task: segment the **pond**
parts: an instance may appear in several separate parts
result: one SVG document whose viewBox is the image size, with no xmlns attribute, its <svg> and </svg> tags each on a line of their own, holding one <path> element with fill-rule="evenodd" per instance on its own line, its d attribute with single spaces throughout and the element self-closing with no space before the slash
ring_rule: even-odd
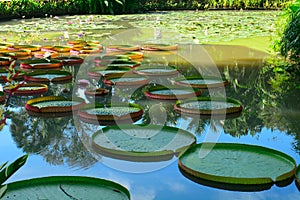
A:
<svg viewBox="0 0 300 200">
<path fill-rule="evenodd" d="M 78 86 L 78 81 L 84 79 L 95 85 L 106 87 L 110 94 L 96 99 L 102 103 L 128 102 L 140 104 L 144 110 L 142 118 L 136 120 L 134 124 L 156 124 L 179 128 L 195 134 L 197 144 L 204 141 L 217 142 L 229 142 L 258 145 L 278 150 L 287 154 L 300 163 L 300 126 L 298 122 L 300 115 L 299 99 L 300 91 L 297 87 L 299 80 L 287 80 L 280 86 L 275 87 L 269 84 L 270 74 L 264 70 L 264 61 L 268 53 L 241 46 L 232 46 L 216 44 L 201 44 L 211 42 L 223 42 L 233 38 L 264 37 L 273 32 L 273 24 L 278 12 L 213 12 L 188 12 L 181 15 L 177 11 L 147 15 L 121 16 L 71 16 L 55 18 L 35 19 L 8 22 L 8 26 L 2 25 L 7 32 L 1 34 L 8 43 L 14 41 L 44 45 L 63 44 L 70 39 L 99 39 L 104 46 L 115 44 L 178 43 L 178 50 L 170 52 L 162 51 L 145 52 L 142 65 L 167 67 L 175 65 L 180 74 L 163 77 L 150 77 L 150 83 L 167 85 L 177 77 L 198 75 L 224 77 L 229 80 L 229 85 L 218 89 L 202 89 L 202 96 L 224 95 L 239 100 L 243 106 L 242 114 L 235 116 L 208 117 L 185 115 L 174 110 L 175 101 L 157 100 L 146 98 L 143 93 L 144 87 L 134 86 L 130 88 L 104 85 L 102 81 L 88 77 L 87 73 L 94 65 L 94 58 L 106 54 L 105 50 L 100 54 L 85 56 L 82 65 L 63 66 L 64 70 L 71 72 L 74 76 L 72 83 L 50 83 L 48 92 L 43 96 L 54 95 L 69 97 L 80 96 L 90 103 L 95 100 L 85 94 L 86 86 Z M 25 165 L 9 179 L 9 182 L 31 178 L 58 175 L 74 175 L 98 177 L 114 181 L 126 187 L 130 192 L 132 200 L 147 199 L 281 199 L 297 199 L 299 192 L 294 182 L 281 186 L 273 185 L 269 190 L 246 192 L 232 191 L 194 182 L 184 176 L 179 170 L 176 156 L 166 158 L 158 156 L 155 160 L 133 160 L 102 155 L 91 146 L 91 135 L 105 126 L 80 121 L 76 113 L 70 116 L 51 118 L 30 116 L 23 105 L 33 97 L 11 97 L 7 122 L 0 134 L 1 162 L 13 160 L 26 152 L 29 156 Z M 165 25 L 175 24 L 179 29 L 172 29 Z M 97 25 L 89 22 L 98 20 L 104 22 Z M 181 35 L 179 31 L 186 28 L 191 29 Z M 269 18 L 267 26 L 261 16 Z M 213 35 L 206 33 L 214 27 Z M 207 26 L 211 23 L 219 26 Z M 225 20 L 228 26 L 222 24 Z M 184 20 L 188 26 L 184 27 Z M 233 27 L 229 23 L 236 23 Z"/>
</svg>

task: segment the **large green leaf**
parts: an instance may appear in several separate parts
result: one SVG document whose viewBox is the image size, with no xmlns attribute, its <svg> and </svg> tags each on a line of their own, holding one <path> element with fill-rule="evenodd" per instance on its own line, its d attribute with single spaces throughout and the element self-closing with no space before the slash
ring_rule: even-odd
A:
<svg viewBox="0 0 300 200">
<path fill-rule="evenodd" d="M 222 115 L 234 113 L 238 113 L 242 111 L 242 107 L 241 103 L 237 100 L 231 98 L 215 97 L 198 97 L 196 98 L 188 99 L 184 101 L 177 101 L 175 106 L 175 110 L 185 113 L 192 114 L 194 114 L 211 115 L 211 114 Z"/>
<path fill-rule="evenodd" d="M 180 168 L 183 173 L 196 179 L 212 181 L 216 183 L 223 183 L 224 186 L 228 185 L 258 185 L 271 184 L 289 179 L 293 177 L 296 169 L 296 163 L 293 158 L 279 151 L 259 146 L 242 144 L 230 143 L 202 143 L 191 147 L 187 151 L 180 155 L 178 163 Z"/>
<path fill-rule="evenodd" d="M 28 155 L 26 155 L 28 154 L 24 155 L 19 158 L 6 167 L 4 168 L 3 164 L 1 167 L 2 169 L 0 172 L 0 184 L 4 183 L 9 177 L 15 173 L 18 169 L 24 165 L 27 159 Z"/>
<path fill-rule="evenodd" d="M 93 136 L 93 146 L 102 154 L 107 155 L 111 157 L 116 157 L 120 159 L 126 160 L 143 161 L 156 161 L 163 160 L 168 156 L 170 160 L 173 155 L 177 154 L 185 149 L 196 141 L 194 135 L 186 131 L 177 128 L 165 126 L 153 125 L 123 125 L 119 126 L 114 126 L 105 128 L 96 132 Z"/>
<path fill-rule="evenodd" d="M 60 199 L 58 200 L 82 199 L 89 200 L 94 199 L 101 200 L 99 199 L 108 200 L 123 200 L 130 199 L 130 195 L 128 190 L 124 187 L 114 182 L 102 179 L 94 178 L 90 177 L 64 176 L 54 176 L 52 177 L 48 177 L 38 178 L 21 181 L 16 182 L 8 184 L 8 189 L 4 199 L 14 199 L 18 200 L 37 199 Z"/>
</svg>

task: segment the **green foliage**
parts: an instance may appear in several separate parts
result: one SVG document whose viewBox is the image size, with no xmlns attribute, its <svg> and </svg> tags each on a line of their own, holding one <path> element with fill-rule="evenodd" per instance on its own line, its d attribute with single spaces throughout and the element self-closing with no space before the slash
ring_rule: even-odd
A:
<svg viewBox="0 0 300 200">
<path fill-rule="evenodd" d="M 283 33 L 280 43 L 280 51 L 282 55 L 290 59 L 291 61 L 300 62 L 300 0 L 297 0 L 297 1 L 289 5 L 285 12 L 288 15 L 287 20 L 288 20 Z"/>
<path fill-rule="evenodd" d="M 6 191 L 7 187 L 6 185 L 2 185 L 5 181 L 15 173 L 18 169 L 24 165 L 27 159 L 28 155 L 26 154 L 25 154 L 10 164 L 11 165 L 5 166 L 7 165 L 7 161 L 6 163 L 0 165 L 0 184 L 0 197 L 1 199 L 4 195 Z"/>
<path fill-rule="evenodd" d="M 81 14 L 111 14 L 134 13 L 139 13 L 148 11 L 165 10 L 181 10 L 226 9 L 279 9 L 284 7 L 286 0 L 49 0 L 45 1 L 31 0 L 11 0 L 9 1 L 0 1 L 0 19 L 13 18 L 19 18 L 24 17 L 28 18 L 35 17 L 42 17 L 46 15 L 50 15 Z"/>
</svg>

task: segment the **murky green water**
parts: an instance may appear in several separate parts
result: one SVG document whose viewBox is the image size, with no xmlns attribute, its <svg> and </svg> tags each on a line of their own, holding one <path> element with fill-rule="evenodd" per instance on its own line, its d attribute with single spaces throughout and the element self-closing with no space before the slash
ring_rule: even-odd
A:
<svg viewBox="0 0 300 200">
<path fill-rule="evenodd" d="M 230 82 L 228 87 L 217 90 L 203 91 L 203 95 L 213 95 L 222 94 L 240 101 L 243 105 L 243 111 L 240 116 L 235 116 L 231 118 L 206 118 L 202 116 L 189 116 L 175 112 L 173 108 L 174 102 L 159 101 L 146 99 L 139 88 L 130 89 L 122 88 L 115 88 L 111 90 L 111 95 L 105 96 L 97 100 L 105 103 L 120 101 L 130 101 L 140 104 L 144 109 L 144 117 L 135 123 L 149 123 L 166 125 L 183 129 L 195 134 L 198 143 L 205 141 L 232 142 L 260 145 L 281 151 L 293 157 L 300 164 L 300 126 L 298 122 L 300 115 L 298 79 L 291 79 L 276 87 L 271 87 L 268 81 L 271 74 L 264 72 L 262 62 L 266 54 L 255 50 L 237 46 L 211 45 L 204 45 L 194 44 L 190 39 L 190 44 L 179 44 L 179 50 L 171 54 L 150 52 L 145 53 L 145 62 L 157 62 L 163 65 L 175 65 L 180 72 L 178 76 L 204 75 L 225 76 Z M 275 185 L 270 189 L 259 192 L 248 192 L 228 191 L 196 183 L 183 176 L 178 169 L 176 157 L 168 158 L 157 158 L 157 162 L 138 162 L 106 157 L 93 150 L 91 146 L 91 135 L 102 127 L 78 121 L 77 115 L 58 118 L 45 118 L 28 116 L 23 104 L 33 97 L 13 97 L 10 102 L 7 124 L 0 133 L 1 162 L 10 161 L 25 153 L 30 153 L 28 161 L 9 181 L 45 176 L 58 175 L 78 175 L 91 176 L 113 180 L 123 185 L 129 189 L 133 200 L 146 199 L 270 199 L 297 199 L 300 193 L 293 182 L 283 188 Z M 112 33 L 108 38 L 103 38 L 104 43 L 124 44 L 134 42 L 140 43 L 154 41 L 155 28 L 150 28 L 135 30 L 121 30 L 117 36 L 113 36 L 114 19 L 106 15 L 107 21 L 105 27 L 113 26 L 104 31 L 102 30 L 97 34 Z M 83 88 L 70 83 L 68 84 L 50 84 L 47 95 L 60 95 L 70 97 L 74 94 L 84 98 L 88 101 L 95 101 L 85 96 Z M 127 24 L 143 23 L 147 26 L 151 26 L 146 19 L 150 18 L 165 17 L 171 19 L 177 12 L 170 15 L 165 14 L 129 16 L 118 16 L 118 21 L 123 21 Z M 64 69 L 77 74 L 77 79 L 88 78 L 86 73 L 93 63 L 93 56 L 89 56 L 85 60 L 84 64 L 79 67 L 64 66 Z M 167 41 L 174 42 L 174 36 L 163 30 L 161 41 Z M 71 31 L 70 25 L 66 23 L 66 27 L 61 27 L 58 37 L 65 30 Z M 163 80 L 151 80 L 164 84 L 168 84 L 168 79 Z M 50 29 L 49 36 L 55 38 L 56 31 Z M 222 22 L 222 13 L 213 19 Z M 201 17 L 197 12 L 198 21 L 204 21 Z M 74 20 L 82 17 L 71 17 L 66 19 Z M 35 32 L 44 30 L 48 25 Z M 96 29 L 91 23 L 91 30 Z M 89 80 L 96 85 L 97 81 Z M 253 20 L 257 21 L 253 13 Z M 178 17 L 178 21 L 183 19 Z"/>
</svg>

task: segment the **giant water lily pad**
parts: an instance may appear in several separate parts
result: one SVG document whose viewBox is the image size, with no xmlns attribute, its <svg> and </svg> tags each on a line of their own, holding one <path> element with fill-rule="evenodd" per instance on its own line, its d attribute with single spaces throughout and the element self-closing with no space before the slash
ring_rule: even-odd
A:
<svg viewBox="0 0 300 200">
<path fill-rule="evenodd" d="M 56 83 L 61 83 L 70 82 L 72 79 L 72 75 L 71 73 L 67 71 L 55 70 L 38 70 L 40 71 L 36 71 L 26 74 L 25 76 L 25 80 L 31 82 L 47 83 L 51 82 Z"/>
<path fill-rule="evenodd" d="M 279 151 L 260 146 L 231 143 L 203 143 L 193 146 L 179 156 L 178 165 L 183 174 L 193 179 L 206 180 L 222 184 L 225 189 L 227 185 L 243 186 L 241 188 L 246 185 L 250 187 L 261 185 L 263 189 L 265 189 L 264 185 L 268 185 L 283 181 L 292 178 L 296 170 L 296 163 L 293 158 Z M 247 186 L 243 188 L 247 190 Z"/>
<path fill-rule="evenodd" d="M 108 45 L 107 47 L 106 45 L 106 50 L 109 51 L 137 51 L 141 50 L 141 47 L 138 45 Z"/>
<path fill-rule="evenodd" d="M 141 65 L 141 63 L 139 62 L 133 61 L 129 59 L 114 59 L 116 58 L 108 59 L 104 59 L 98 58 L 94 60 L 96 65 L 96 66 L 103 67 L 129 67 L 133 68 Z"/>
<path fill-rule="evenodd" d="M 190 87 L 203 89 L 212 88 L 222 87 L 227 86 L 229 82 L 226 79 L 217 77 L 209 76 L 210 77 L 192 76 L 190 77 L 181 77 L 174 80 L 174 84 L 177 85 Z"/>
<path fill-rule="evenodd" d="M 31 115 L 35 116 L 56 117 L 64 116 L 73 114 L 72 113 L 72 111 L 76 111 L 80 108 L 79 107 L 85 104 L 83 100 L 79 98 L 69 100 L 63 97 L 57 96 L 47 96 L 45 97 L 41 97 L 29 100 L 26 104 L 25 107 L 27 112 Z"/>
<path fill-rule="evenodd" d="M 49 177 L 37 178 L 20 181 L 15 182 L 8 184 L 8 188 L 7 192 L 3 198 L 4 199 L 26 200 L 27 199 L 58 199 L 62 200 L 77 199 L 83 199 L 88 200 L 92 199 L 115 200 L 130 200 L 130 194 L 128 190 L 120 184 L 107 180 L 97 178 L 76 176 L 53 176 Z"/>
<path fill-rule="evenodd" d="M 105 84 L 109 85 L 126 86 L 141 86 L 145 85 L 149 83 L 149 78 L 145 76 L 143 76 L 132 74 L 128 73 L 130 74 L 125 73 L 127 74 L 111 74 L 106 76 L 104 82 Z"/>
<path fill-rule="evenodd" d="M 16 87 L 12 86 L 6 86 L 4 87 L 4 91 L 7 93 L 11 93 L 12 95 L 21 96 L 27 96 L 38 95 L 46 93 L 48 90 L 48 86 L 44 84 L 40 84 L 30 83 L 28 84 L 23 84 L 19 86 Z"/>
<path fill-rule="evenodd" d="M 22 44 L 18 44 L 20 45 L 13 45 L 13 48 L 18 49 L 24 50 L 28 50 L 34 52 L 32 51 L 37 51 L 41 50 L 41 46 L 37 45 L 28 45 L 24 44 L 24 45 Z"/>
<path fill-rule="evenodd" d="M 145 92 L 145 96 L 152 99 L 172 100 L 182 99 L 195 97 L 200 95 L 201 93 L 202 92 L 198 89 L 196 89 L 184 87 L 177 86 L 179 87 L 169 86 L 170 87 L 162 86 L 151 86 L 153 87 L 149 87 Z"/>
<path fill-rule="evenodd" d="M 93 147 L 98 150 L 100 154 L 108 156 L 125 160 L 142 161 L 157 161 L 162 160 L 166 158 L 172 158 L 176 154 L 184 150 L 196 141 L 195 136 L 188 132 L 177 128 L 165 126 L 153 125 L 123 125 L 117 126 L 107 127 L 103 129 L 96 132 L 93 136 Z"/>
<path fill-rule="evenodd" d="M 88 76 L 95 79 L 100 79 L 102 77 L 113 74 L 116 75 L 122 75 L 131 71 L 131 68 L 129 67 L 109 67 L 105 68 L 101 67 L 95 67 L 97 68 L 93 68 L 88 72 Z"/>
<path fill-rule="evenodd" d="M 84 59 L 80 57 L 74 56 L 60 56 L 62 57 L 58 57 L 55 59 L 60 60 L 62 61 L 64 65 L 69 65 L 67 66 L 71 65 L 73 66 L 74 65 L 79 65 L 83 63 Z"/>
<path fill-rule="evenodd" d="M 176 50 L 178 49 L 178 45 L 166 44 L 144 44 L 142 48 L 144 49 L 142 50 L 151 51 L 171 51 Z"/>
<path fill-rule="evenodd" d="M 171 66 L 148 66 L 144 67 L 144 66 L 142 67 L 138 67 L 134 68 L 133 72 L 140 75 L 153 76 L 166 76 L 175 75 L 179 73 L 175 67 Z"/>
<path fill-rule="evenodd" d="M 53 59 L 36 59 L 34 60 L 26 60 L 21 62 L 20 67 L 23 69 L 46 69 L 61 68 L 63 64 L 62 65 L 62 61 Z"/>
<path fill-rule="evenodd" d="M 188 99 L 184 101 L 180 101 L 176 102 L 175 107 L 174 105 L 175 110 L 181 112 L 191 114 L 195 114 L 210 115 L 214 114 L 217 115 L 228 114 L 237 113 L 241 112 L 243 108 L 240 102 L 237 100 L 231 98 L 215 97 L 198 97 L 196 98 Z"/>
<path fill-rule="evenodd" d="M 141 118 L 143 114 L 143 110 L 142 107 L 136 104 L 126 103 L 117 102 L 117 103 L 110 104 L 106 105 L 98 103 L 92 104 L 88 104 L 81 107 L 78 112 L 78 115 L 80 119 L 81 120 L 88 123 L 99 124 L 99 123 L 104 125 L 106 124 L 123 123 L 132 121 L 136 121 Z"/>
</svg>

